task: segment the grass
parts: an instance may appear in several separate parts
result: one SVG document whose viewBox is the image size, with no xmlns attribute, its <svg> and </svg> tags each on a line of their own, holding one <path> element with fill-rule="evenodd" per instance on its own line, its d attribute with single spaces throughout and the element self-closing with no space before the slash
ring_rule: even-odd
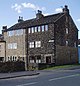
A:
<svg viewBox="0 0 80 86">
<path fill-rule="evenodd" d="M 74 64 L 72 65 L 64 65 L 51 67 L 46 68 L 43 70 L 51 70 L 63 68 L 70 68 L 76 66 L 80 66 L 80 64 Z"/>
</svg>

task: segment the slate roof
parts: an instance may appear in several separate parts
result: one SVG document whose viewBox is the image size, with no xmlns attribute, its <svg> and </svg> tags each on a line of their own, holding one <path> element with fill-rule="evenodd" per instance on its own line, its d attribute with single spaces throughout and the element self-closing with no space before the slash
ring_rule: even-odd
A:
<svg viewBox="0 0 80 86">
<path fill-rule="evenodd" d="M 46 24 L 54 22 L 65 13 L 59 13 L 57 14 L 46 16 L 42 17 L 44 18 L 36 19 L 36 18 L 24 21 L 17 23 L 9 28 L 7 29 L 6 30 L 6 31 L 11 30 L 19 29 L 28 27 L 35 26 L 39 25 Z"/>
</svg>

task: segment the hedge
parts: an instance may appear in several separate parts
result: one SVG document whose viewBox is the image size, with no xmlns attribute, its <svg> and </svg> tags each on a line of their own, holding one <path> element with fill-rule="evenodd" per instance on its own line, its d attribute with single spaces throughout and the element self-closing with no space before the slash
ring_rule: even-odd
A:
<svg viewBox="0 0 80 86">
<path fill-rule="evenodd" d="M 13 72 L 24 71 L 25 69 L 25 63 L 21 61 L 19 61 L 13 62 L 9 61 L 7 62 L 0 62 L 0 73 L 4 73 Z"/>
</svg>

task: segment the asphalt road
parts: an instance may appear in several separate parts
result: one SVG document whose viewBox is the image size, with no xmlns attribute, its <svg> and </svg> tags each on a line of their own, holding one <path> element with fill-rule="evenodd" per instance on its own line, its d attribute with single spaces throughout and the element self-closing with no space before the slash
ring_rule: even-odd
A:
<svg viewBox="0 0 80 86">
<path fill-rule="evenodd" d="M 11 79 L 6 79 L 0 80 L 0 86 L 80 86 L 80 69 L 75 69 L 77 70 L 60 70 L 52 71 L 54 70 L 48 71 L 39 71 L 40 73 L 40 75 L 31 76 L 19 77 Z"/>
</svg>

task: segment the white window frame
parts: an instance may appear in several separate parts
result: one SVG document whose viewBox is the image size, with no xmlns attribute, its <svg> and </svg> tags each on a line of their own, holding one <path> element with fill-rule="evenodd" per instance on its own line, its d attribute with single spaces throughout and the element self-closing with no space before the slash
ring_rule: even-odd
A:
<svg viewBox="0 0 80 86">
<path fill-rule="evenodd" d="M 33 34 L 34 32 L 34 27 L 31 27 L 31 30 Z"/>
<path fill-rule="evenodd" d="M 8 49 L 12 49 L 12 43 L 9 43 L 8 45 Z"/>
<path fill-rule="evenodd" d="M 30 63 L 35 63 L 33 59 L 32 60 L 31 58 Z"/>
<path fill-rule="evenodd" d="M 37 27 L 35 27 L 35 32 L 37 32 Z"/>
<path fill-rule="evenodd" d="M 28 33 L 31 33 L 31 28 L 28 28 Z"/>
<path fill-rule="evenodd" d="M 34 42 L 30 42 L 29 44 L 29 48 L 34 48 Z"/>
<path fill-rule="evenodd" d="M 14 30 L 10 31 L 8 31 L 8 36 L 13 36 L 14 34 Z"/>
<path fill-rule="evenodd" d="M 45 25 L 45 31 L 48 31 L 48 25 Z"/>
<path fill-rule="evenodd" d="M 17 43 L 13 43 L 13 45 L 12 43 L 13 49 L 17 49 Z"/>
<path fill-rule="evenodd" d="M 46 31 L 45 30 L 45 26 L 43 24 L 42 26 L 42 32 Z"/>
<path fill-rule="evenodd" d="M 66 29 L 66 34 L 70 33 L 69 32 L 69 29 L 67 27 Z"/>
<path fill-rule="evenodd" d="M 41 41 L 35 41 L 35 46 L 36 48 L 41 47 Z"/>
<path fill-rule="evenodd" d="M 66 41 L 66 46 L 68 46 L 68 41 Z"/>
</svg>

